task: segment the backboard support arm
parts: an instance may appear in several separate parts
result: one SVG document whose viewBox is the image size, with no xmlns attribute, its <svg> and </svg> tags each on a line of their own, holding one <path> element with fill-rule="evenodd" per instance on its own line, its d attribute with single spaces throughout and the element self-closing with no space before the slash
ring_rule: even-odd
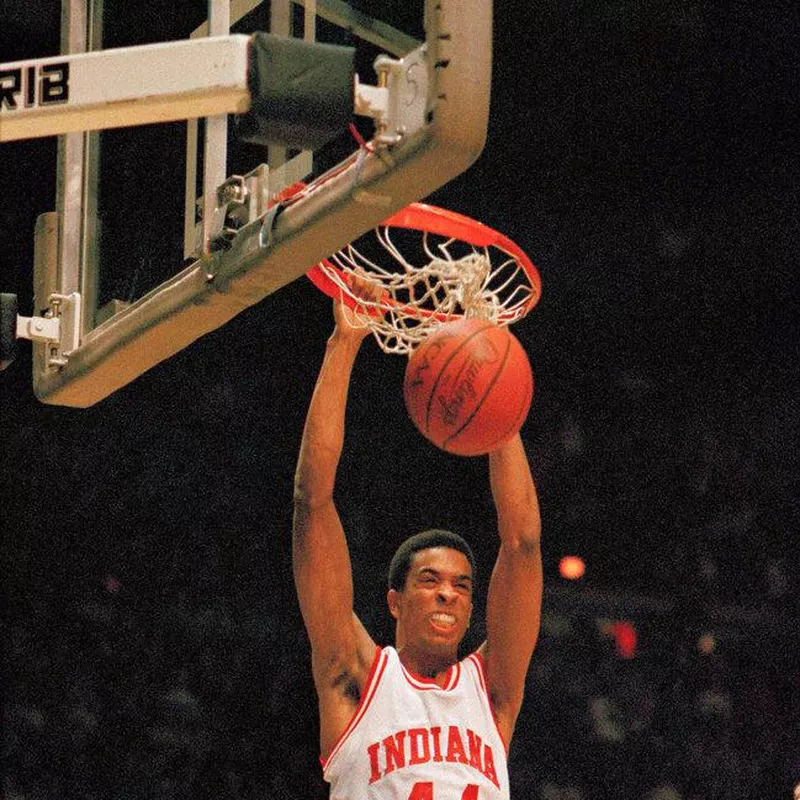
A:
<svg viewBox="0 0 800 800">
<path fill-rule="evenodd" d="M 489 0 L 427 0 L 425 8 L 426 43 L 388 67 L 387 109 L 395 128 L 310 184 L 299 197 L 277 213 L 269 211 L 238 229 L 227 247 L 210 253 L 84 335 L 64 365 L 34 373 L 34 389 L 42 402 L 79 407 L 92 405 L 208 332 L 220 326 L 282 286 L 302 275 L 308 267 L 343 246 L 410 202 L 423 198 L 468 168 L 481 153 L 487 132 L 491 75 L 492 5 Z M 171 49 L 185 45 L 202 47 L 218 40 L 212 38 L 170 44 Z M 398 98 L 417 97 L 410 110 Z M 327 0 L 317 0 L 321 14 Z"/>
</svg>

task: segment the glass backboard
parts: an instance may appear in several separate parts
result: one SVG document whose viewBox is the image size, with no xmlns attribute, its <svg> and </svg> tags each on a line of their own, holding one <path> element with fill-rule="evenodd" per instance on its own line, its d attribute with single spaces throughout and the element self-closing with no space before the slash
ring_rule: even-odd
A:
<svg viewBox="0 0 800 800">
<path fill-rule="evenodd" d="M 60 339 L 34 342 L 34 387 L 43 402 L 80 407 L 91 405 L 302 274 L 306 269 L 412 201 L 423 198 L 465 170 L 480 154 L 486 136 L 491 66 L 491 3 L 484 0 L 381 3 L 379 20 L 340 0 L 272 0 L 210 0 L 206 3 L 178 3 L 155 0 L 134 4 L 111 0 L 63 0 L 61 58 L 2 65 L 2 75 L 20 76 L 20 103 L 0 115 L 0 141 L 21 137 L 17 131 L 30 111 L 27 135 L 45 135 L 60 124 L 72 131 L 59 136 L 56 203 L 37 223 L 33 318 L 58 318 Z M 240 136 L 241 124 L 255 105 L 253 70 L 255 37 L 265 31 L 311 43 L 311 75 L 320 45 L 353 52 L 353 117 L 313 150 L 296 143 L 254 141 Z M 59 109 L 25 108 L 25 81 L 57 67 L 73 84 L 69 98 L 62 92 Z M 91 66 L 92 86 L 102 86 L 106 74 L 116 93 L 133 85 L 138 97 L 104 96 L 92 106 L 77 106 L 78 81 Z M 273 196 L 300 180 L 308 185 L 290 204 L 272 205 Z M 17 88 L 5 79 L 6 95 Z"/>
</svg>

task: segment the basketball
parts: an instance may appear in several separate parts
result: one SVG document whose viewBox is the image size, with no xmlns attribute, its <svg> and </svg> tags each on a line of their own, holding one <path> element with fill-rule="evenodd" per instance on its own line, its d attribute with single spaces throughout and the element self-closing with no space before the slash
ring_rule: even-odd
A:
<svg viewBox="0 0 800 800">
<path fill-rule="evenodd" d="M 414 351 L 406 368 L 404 384 L 404 400 L 411 419 L 418 430 L 437 447 L 455 455 L 476 456 L 495 451 L 519 431 L 528 413 L 533 395 L 533 375 L 527 355 L 519 342 L 506 327 L 499 327 L 484 319 L 472 318 L 445 324 Z"/>
</svg>

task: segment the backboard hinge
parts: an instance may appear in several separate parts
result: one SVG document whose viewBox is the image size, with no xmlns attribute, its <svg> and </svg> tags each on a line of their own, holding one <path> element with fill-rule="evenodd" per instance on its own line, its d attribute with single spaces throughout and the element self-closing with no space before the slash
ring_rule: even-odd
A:
<svg viewBox="0 0 800 800">
<path fill-rule="evenodd" d="M 49 296 L 49 308 L 44 316 L 23 317 L 18 315 L 16 321 L 16 337 L 48 344 L 46 363 L 49 368 L 55 368 L 66 365 L 69 356 L 80 346 L 81 296 L 77 291 L 67 295 L 54 293 Z"/>
</svg>

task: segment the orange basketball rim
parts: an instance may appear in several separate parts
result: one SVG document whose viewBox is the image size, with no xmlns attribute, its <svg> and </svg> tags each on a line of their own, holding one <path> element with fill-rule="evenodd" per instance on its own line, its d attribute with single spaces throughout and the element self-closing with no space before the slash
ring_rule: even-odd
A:
<svg viewBox="0 0 800 800">
<path fill-rule="evenodd" d="M 497 325 L 508 325 L 522 318 L 535 306 L 541 296 L 541 282 L 538 270 L 522 249 L 507 236 L 482 223 L 456 212 L 423 203 L 413 203 L 387 219 L 370 234 L 365 235 L 310 269 L 306 274 L 317 287 L 333 298 L 341 298 L 349 310 L 351 324 L 370 328 L 384 351 L 410 355 L 420 343 L 443 324 L 465 317 L 484 318 Z M 354 276 L 376 283 L 378 300 L 370 301 L 356 295 L 351 288 Z"/>
</svg>

